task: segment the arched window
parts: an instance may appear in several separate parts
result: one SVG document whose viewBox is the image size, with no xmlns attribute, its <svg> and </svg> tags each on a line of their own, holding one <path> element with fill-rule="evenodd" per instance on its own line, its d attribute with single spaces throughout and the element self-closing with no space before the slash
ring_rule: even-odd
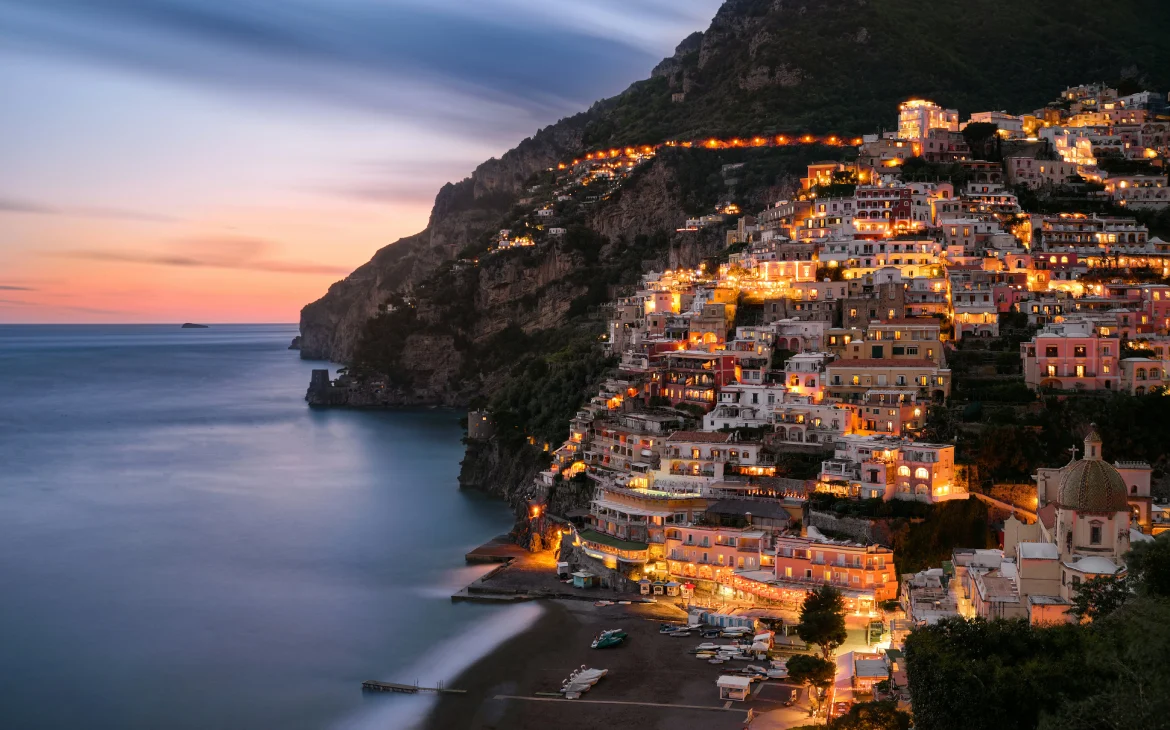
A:
<svg viewBox="0 0 1170 730">
<path fill-rule="evenodd" d="M 916 469 L 915 474 L 916 478 L 923 479 L 928 479 L 930 476 L 929 471 L 924 467 L 920 467 Z"/>
<path fill-rule="evenodd" d="M 1161 377 L 1160 369 L 1156 368 L 1151 368 L 1149 371 L 1149 379 L 1154 380 L 1159 380 Z"/>
<path fill-rule="evenodd" d="M 897 472 L 899 476 L 909 476 L 911 472 L 910 468 L 904 465 L 897 468 Z"/>
<path fill-rule="evenodd" d="M 1139 380 L 1146 380 L 1146 372 L 1145 368 L 1138 368 L 1136 372 L 1136 378 Z"/>
<path fill-rule="evenodd" d="M 1136 395 L 1140 396 L 1145 395 L 1145 390 L 1146 390 L 1144 386 L 1138 386 L 1135 390 L 1135 395 Z"/>
</svg>

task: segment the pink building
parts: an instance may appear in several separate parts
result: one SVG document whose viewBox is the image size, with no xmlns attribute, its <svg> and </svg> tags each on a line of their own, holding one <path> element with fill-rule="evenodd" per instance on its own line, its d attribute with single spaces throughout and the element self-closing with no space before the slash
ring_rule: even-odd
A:
<svg viewBox="0 0 1170 730">
<path fill-rule="evenodd" d="M 810 536 L 799 537 L 781 536 L 776 541 L 775 581 L 787 588 L 801 588 L 808 590 L 824 584 L 837 586 L 845 592 L 847 608 L 857 611 L 871 611 L 875 604 L 895 598 L 898 590 L 898 577 L 891 549 L 877 545 L 864 545 L 849 541 L 827 539 L 814 528 L 810 528 Z"/>
<path fill-rule="evenodd" d="M 665 554 L 669 572 L 673 576 L 695 580 L 707 580 L 725 584 L 730 582 L 735 571 L 756 571 L 761 568 L 762 550 L 769 547 L 767 533 L 761 529 L 692 525 L 667 527 L 665 531 Z"/>
<path fill-rule="evenodd" d="M 1026 384 L 1033 388 L 1046 387 L 1071 390 L 1117 390 L 1120 383 L 1120 369 L 1117 361 L 1122 347 L 1116 330 L 1104 331 L 1089 320 L 1067 320 L 1061 323 L 1049 325 L 1035 335 L 1032 341 L 1020 345 Z"/>
</svg>

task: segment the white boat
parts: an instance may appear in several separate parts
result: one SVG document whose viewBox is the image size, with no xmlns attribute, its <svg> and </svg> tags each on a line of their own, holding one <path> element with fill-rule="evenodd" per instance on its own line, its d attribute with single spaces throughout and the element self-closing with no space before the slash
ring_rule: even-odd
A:
<svg viewBox="0 0 1170 730">
<path fill-rule="evenodd" d="M 578 698 L 593 686 L 586 682 L 576 682 L 566 681 L 560 691 L 570 699 L 574 699 Z"/>
<path fill-rule="evenodd" d="M 595 684 L 608 673 L 608 669 L 592 669 L 588 668 L 583 664 L 581 668 L 573 672 L 569 678 L 570 683 L 587 683 L 591 685 Z"/>
<path fill-rule="evenodd" d="M 715 665 L 720 665 L 725 663 L 726 661 L 725 659 L 717 658 L 713 658 L 708 660 L 709 663 Z"/>
<path fill-rule="evenodd" d="M 702 643 L 696 648 L 700 651 L 715 650 L 718 648 L 716 644 L 712 643 Z"/>
</svg>

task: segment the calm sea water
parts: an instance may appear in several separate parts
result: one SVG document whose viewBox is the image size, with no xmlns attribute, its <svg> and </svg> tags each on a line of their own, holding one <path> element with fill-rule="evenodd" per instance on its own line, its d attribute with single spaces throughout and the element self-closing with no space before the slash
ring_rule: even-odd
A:
<svg viewBox="0 0 1170 730">
<path fill-rule="evenodd" d="M 296 327 L 274 325 L 182 330 L 174 326 L 0 327 L 0 728 L 407 728 L 425 708 L 425 699 L 362 696 L 361 679 L 445 681 L 499 640 L 524 627 L 536 609 L 451 604 L 448 595 L 475 575 L 461 561 L 465 550 L 510 527 L 510 516 L 503 504 L 458 491 L 456 480 L 462 451 L 457 413 L 438 411 L 395 413 L 308 410 L 302 399 L 313 366 L 286 349 Z"/>
</svg>

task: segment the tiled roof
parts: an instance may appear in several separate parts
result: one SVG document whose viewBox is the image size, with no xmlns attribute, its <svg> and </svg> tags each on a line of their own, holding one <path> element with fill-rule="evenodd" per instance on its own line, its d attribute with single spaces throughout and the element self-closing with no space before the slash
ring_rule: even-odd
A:
<svg viewBox="0 0 1170 730">
<path fill-rule="evenodd" d="M 725 443 L 730 442 L 733 434 L 722 432 L 675 431 L 666 439 L 670 442 L 688 442 L 711 443 Z"/>
</svg>

